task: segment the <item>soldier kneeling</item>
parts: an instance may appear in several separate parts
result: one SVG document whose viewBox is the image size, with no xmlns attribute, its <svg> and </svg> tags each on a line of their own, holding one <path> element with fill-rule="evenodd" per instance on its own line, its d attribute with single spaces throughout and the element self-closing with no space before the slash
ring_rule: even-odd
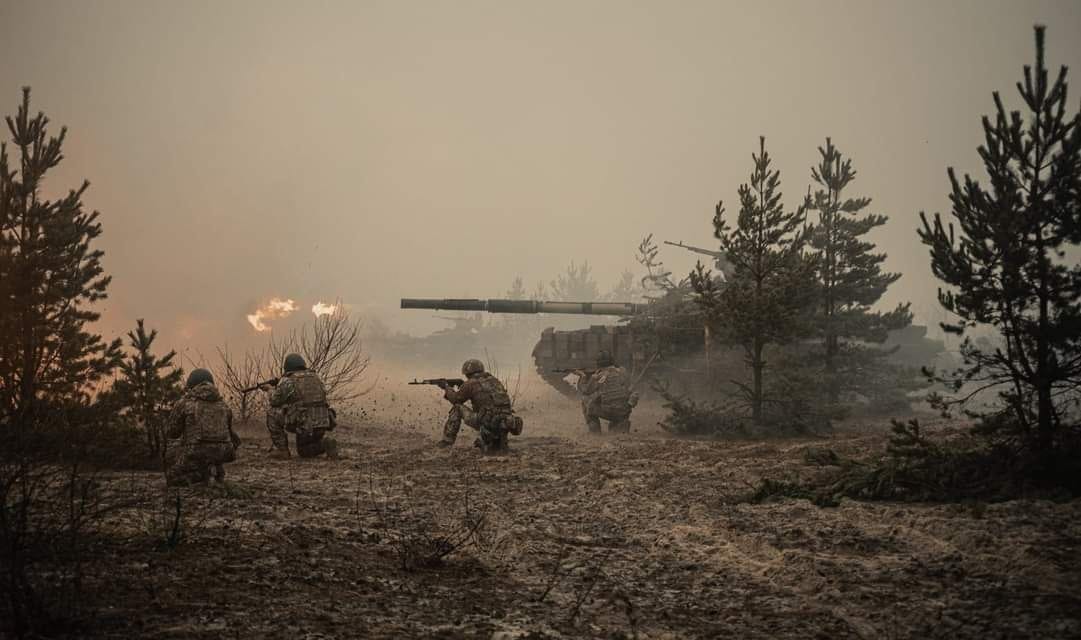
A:
<svg viewBox="0 0 1081 640">
<path fill-rule="evenodd" d="M 328 405 L 324 384 L 315 372 L 308 370 L 302 356 L 294 353 L 286 356 L 283 365 L 283 375 L 270 396 L 267 424 L 274 447 L 273 457 L 289 458 L 287 432 L 295 434 L 297 454 L 301 457 L 314 457 L 325 453 L 329 459 L 338 459 L 337 441 L 327 433 L 335 428 L 336 424 L 334 411 Z"/>
<path fill-rule="evenodd" d="M 620 432 L 625 433 L 630 431 L 630 415 L 638 400 L 637 394 L 631 390 L 629 378 L 624 369 L 616 365 L 611 355 L 603 350 L 598 356 L 596 363 L 598 368 L 592 373 L 579 372 L 578 389 L 582 396 L 583 415 L 590 433 L 601 433 L 601 419 L 609 421 L 609 432 Z"/>
<path fill-rule="evenodd" d="M 500 380 L 485 371 L 483 363 L 475 359 L 469 359 L 462 365 L 462 372 L 466 379 L 458 390 L 444 386 L 444 396 L 452 404 L 444 429 L 444 436 L 439 444 L 444 447 L 453 445 L 463 422 L 480 432 L 475 444 L 485 452 L 498 452 L 507 450 L 508 434 L 520 435 L 523 427 L 522 419 L 514 414 L 509 395 Z M 465 405 L 468 400 L 473 407 Z"/>
<path fill-rule="evenodd" d="M 181 486 L 208 482 L 212 477 L 220 482 L 225 480 L 224 464 L 235 460 L 240 440 L 232 428 L 232 413 L 215 387 L 211 373 L 205 369 L 194 369 L 188 377 L 184 394 L 172 408 L 167 424 L 167 436 L 178 441 L 170 444 L 166 452 L 165 467 L 166 482 L 170 486 Z"/>
</svg>

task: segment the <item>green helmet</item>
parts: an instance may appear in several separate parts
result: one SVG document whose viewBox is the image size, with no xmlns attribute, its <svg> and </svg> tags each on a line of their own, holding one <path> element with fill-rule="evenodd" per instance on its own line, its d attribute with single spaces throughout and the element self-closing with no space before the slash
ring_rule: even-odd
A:
<svg viewBox="0 0 1081 640">
<path fill-rule="evenodd" d="M 479 359 L 469 359 L 464 362 L 462 366 L 462 371 L 463 375 L 468 376 L 475 374 L 484 372 L 484 365 Z"/>
<path fill-rule="evenodd" d="M 614 360 L 611 354 L 607 351 L 601 351 L 598 355 L 596 361 L 596 365 L 599 367 L 606 367 L 614 365 Z"/>
<path fill-rule="evenodd" d="M 187 379 L 185 388 L 190 389 L 202 383 L 209 383 L 213 384 L 213 376 L 209 370 L 202 368 L 197 368 L 192 370 Z"/>
<path fill-rule="evenodd" d="M 284 358 L 283 369 L 286 373 L 304 370 L 307 368 L 305 360 L 301 355 L 294 353 L 290 353 Z"/>
</svg>

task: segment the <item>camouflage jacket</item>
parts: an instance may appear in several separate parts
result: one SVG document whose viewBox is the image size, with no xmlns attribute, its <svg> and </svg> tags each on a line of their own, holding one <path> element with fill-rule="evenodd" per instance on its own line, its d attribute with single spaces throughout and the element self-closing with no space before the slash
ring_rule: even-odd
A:
<svg viewBox="0 0 1081 640">
<path fill-rule="evenodd" d="M 624 369 L 614 365 L 599 369 L 592 374 L 580 378 L 578 382 L 578 390 L 585 396 L 599 396 L 602 406 L 607 408 L 616 409 L 628 406 L 632 395 L 629 378 Z"/>
<path fill-rule="evenodd" d="M 482 372 L 469 377 L 457 391 L 448 387 L 444 394 L 446 399 L 455 405 L 470 401 L 474 411 L 481 414 L 509 414 L 513 413 L 511 400 L 504 386 L 499 379 L 486 372 Z"/>
<path fill-rule="evenodd" d="M 325 387 L 317 373 L 308 369 L 285 374 L 281 379 L 270 396 L 269 401 L 272 408 L 282 409 L 285 417 L 285 428 L 290 431 L 312 432 L 317 429 L 332 429 Z"/>
<path fill-rule="evenodd" d="M 180 438 L 182 444 L 190 446 L 206 443 L 218 443 L 231 442 L 235 448 L 239 443 L 239 439 L 232 428 L 232 411 L 226 404 L 215 386 L 209 382 L 205 382 L 188 389 L 172 408 L 167 422 L 167 437 L 174 439 Z"/>
</svg>

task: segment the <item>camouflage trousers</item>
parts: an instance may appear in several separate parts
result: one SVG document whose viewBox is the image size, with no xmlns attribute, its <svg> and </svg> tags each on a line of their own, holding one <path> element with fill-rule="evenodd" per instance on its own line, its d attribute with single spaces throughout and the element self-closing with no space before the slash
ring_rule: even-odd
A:
<svg viewBox="0 0 1081 640">
<path fill-rule="evenodd" d="M 284 411 L 280 408 L 269 408 L 267 411 L 267 417 L 266 422 L 272 445 L 274 449 L 283 450 L 288 451 L 288 439 L 285 427 L 285 416 Z"/>
<path fill-rule="evenodd" d="M 236 459 L 235 448 L 230 442 L 216 443 L 179 444 L 168 449 L 165 458 L 165 473 L 167 486 L 184 486 L 208 482 L 211 477 L 222 482 L 225 476 L 224 463 L 232 462 Z"/>
<path fill-rule="evenodd" d="M 326 429 L 316 429 L 312 432 L 296 432 L 296 447 L 298 456 L 304 458 L 315 457 L 320 455 L 326 453 Z"/>
<path fill-rule="evenodd" d="M 502 421 L 497 419 L 502 416 L 490 417 L 485 417 L 464 404 L 453 404 L 449 412 L 444 427 L 443 441 L 448 444 L 454 444 L 463 422 L 467 425 L 479 431 L 478 446 L 485 452 L 507 450 L 508 432 Z"/>
<path fill-rule="evenodd" d="M 591 398 L 584 398 L 582 404 L 583 414 L 589 433 L 601 433 L 601 418 L 609 422 L 608 429 L 609 433 L 628 433 L 630 429 L 630 421 L 631 407 L 619 408 L 604 407 L 598 396 Z"/>
<path fill-rule="evenodd" d="M 310 432 L 293 431 L 295 435 L 297 454 L 301 457 L 314 457 L 326 453 L 325 439 L 327 429 L 316 429 Z M 288 451 L 288 437 L 284 411 L 279 408 L 270 408 L 267 413 L 267 427 L 271 437 L 272 444 L 275 449 Z"/>
</svg>

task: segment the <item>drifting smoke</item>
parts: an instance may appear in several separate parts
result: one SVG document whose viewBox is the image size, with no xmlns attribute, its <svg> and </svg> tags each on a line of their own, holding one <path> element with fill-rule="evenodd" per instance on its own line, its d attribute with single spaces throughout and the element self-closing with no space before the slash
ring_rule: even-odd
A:
<svg viewBox="0 0 1081 640">
<path fill-rule="evenodd" d="M 330 304 L 321 302 L 317 302 L 311 309 L 312 313 L 317 317 L 334 314 L 338 310 L 339 306 L 338 304 Z"/>
<path fill-rule="evenodd" d="M 270 330 L 270 326 L 265 321 L 286 317 L 298 308 L 295 302 L 291 299 L 283 300 L 279 298 L 272 298 L 266 305 L 251 314 L 247 315 L 247 319 L 256 331 L 263 332 Z"/>
</svg>

